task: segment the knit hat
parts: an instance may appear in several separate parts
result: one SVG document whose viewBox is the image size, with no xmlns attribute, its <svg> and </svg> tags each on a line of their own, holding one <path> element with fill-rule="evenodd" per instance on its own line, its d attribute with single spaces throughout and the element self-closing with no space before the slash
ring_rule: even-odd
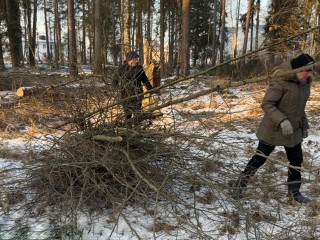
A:
<svg viewBox="0 0 320 240">
<path fill-rule="evenodd" d="M 139 57 L 138 53 L 134 51 L 129 51 L 126 56 L 126 60 L 127 62 L 131 60 Z"/>
<path fill-rule="evenodd" d="M 304 66 L 309 65 L 314 63 L 314 60 L 310 55 L 306 54 L 301 54 L 301 55 L 296 58 L 295 58 L 290 61 L 292 69 L 296 69 Z"/>
</svg>

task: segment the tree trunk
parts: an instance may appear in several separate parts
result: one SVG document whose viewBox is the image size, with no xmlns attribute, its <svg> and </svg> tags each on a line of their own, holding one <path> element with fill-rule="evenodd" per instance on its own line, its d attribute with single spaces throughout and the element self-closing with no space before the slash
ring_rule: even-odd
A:
<svg viewBox="0 0 320 240">
<path fill-rule="evenodd" d="M 4 62 L 3 50 L 2 45 L 3 35 L 4 37 L 3 29 L 0 28 L 0 71 L 5 71 L 6 69 Z M 5 2 L 6 1 L 2 0 L 0 2 L 0 13 L 5 13 Z M 5 14 L 0 14 L 0 25 L 1 27 L 5 19 Z"/>
<path fill-rule="evenodd" d="M 77 64 L 77 60 L 76 41 L 75 25 L 74 6 L 74 0 L 68 0 L 68 38 L 69 42 L 68 47 L 69 70 L 70 78 L 72 79 L 76 79 L 78 75 Z"/>
<path fill-rule="evenodd" d="M 168 60 L 168 64 L 171 70 L 172 68 L 173 70 L 174 58 L 174 48 L 175 30 L 175 12 L 176 10 L 174 1 L 170 1 L 169 4 L 170 11 L 169 12 L 169 24 L 168 22 L 169 28 L 169 42 Z"/>
<path fill-rule="evenodd" d="M 101 7 L 102 7 L 101 0 L 95 0 L 94 3 L 94 27 L 95 31 L 94 40 L 95 44 L 94 45 L 94 73 L 97 74 L 102 74 L 103 72 L 103 47 L 102 40 L 103 42 L 102 31 L 102 26 Z"/>
<path fill-rule="evenodd" d="M 47 61 L 50 66 L 51 64 L 51 62 L 52 58 L 51 60 L 50 46 L 48 30 L 47 12 L 47 9 L 46 0 L 44 0 L 44 15 L 45 31 L 46 37 L 47 53 Z"/>
<path fill-rule="evenodd" d="M 212 45 L 212 65 L 214 66 L 216 65 L 217 47 L 217 32 L 218 8 L 218 0 L 214 0 L 214 7 L 213 18 L 213 22 Z"/>
<path fill-rule="evenodd" d="M 37 28 L 37 15 L 38 1 L 36 0 L 34 0 L 33 5 L 33 24 L 32 28 L 31 43 L 31 52 L 32 58 L 30 58 L 30 66 L 35 66 L 36 52 L 36 46 Z"/>
<path fill-rule="evenodd" d="M 32 50 L 32 46 L 31 48 L 32 42 L 32 36 L 31 19 L 31 12 L 32 12 L 31 8 L 31 4 L 29 0 L 26 0 L 25 4 L 27 21 L 27 41 L 25 41 L 25 44 L 29 43 L 28 44 L 28 53 L 29 63 L 30 67 L 34 67 L 35 65 L 35 58 L 34 53 Z"/>
<path fill-rule="evenodd" d="M 126 54 L 130 49 L 130 1 L 128 0 L 122 0 L 121 8 L 122 12 L 121 17 L 122 15 L 122 27 L 121 31 L 122 35 L 122 60 L 123 62 L 126 58 Z"/>
<path fill-rule="evenodd" d="M 236 15 L 236 25 L 235 36 L 234 45 L 233 58 L 236 58 L 237 57 L 238 49 L 238 35 L 239 29 L 240 9 L 240 0 L 238 0 L 237 4 Z"/>
<path fill-rule="evenodd" d="M 59 14 L 59 0 L 55 0 L 54 4 L 55 20 L 54 25 L 55 27 L 54 32 L 55 30 L 56 42 L 56 54 L 57 62 L 58 64 L 62 64 L 64 63 L 63 58 L 62 43 L 61 30 L 61 26 Z"/>
<path fill-rule="evenodd" d="M 190 60 L 190 49 L 189 51 L 190 45 L 189 39 L 190 27 L 190 0 L 182 0 L 182 35 L 181 54 L 181 64 L 182 74 L 185 76 L 189 74 L 189 70 L 190 66 L 189 62 Z"/>
<path fill-rule="evenodd" d="M 253 7 L 253 2 L 256 0 L 253 0 L 251 8 L 250 19 L 250 52 L 254 51 L 253 50 L 253 41 L 254 37 L 253 39 L 254 34 L 252 33 L 254 33 L 253 29 L 254 31 L 254 21 L 253 14 L 254 16 Z"/>
<path fill-rule="evenodd" d="M 303 31 L 305 31 L 309 28 L 310 24 L 311 13 L 312 5 L 312 0 L 306 0 L 305 3 L 303 11 Z M 302 37 L 301 46 L 301 50 L 303 53 L 306 49 L 307 43 L 307 34 L 303 34 Z"/>
<path fill-rule="evenodd" d="M 81 59 L 81 63 L 83 64 L 87 64 L 86 49 L 86 19 L 87 15 L 86 8 L 86 0 L 82 0 L 82 11 L 83 15 L 82 20 L 82 40 L 81 47 L 82 45 Z"/>
<path fill-rule="evenodd" d="M 260 22 L 259 24 L 260 16 L 260 0 L 257 0 L 256 7 L 255 6 L 256 18 L 256 27 L 255 42 L 255 50 L 258 50 L 259 46 L 259 32 Z"/>
<path fill-rule="evenodd" d="M 252 1 L 254 0 L 248 0 L 247 12 L 246 17 L 246 23 L 244 37 L 244 41 L 243 46 L 242 55 L 245 55 L 247 51 L 248 38 L 249 34 L 250 26 L 251 17 L 252 9 Z M 245 62 L 245 58 L 242 58 L 240 62 L 240 69 L 242 70 L 244 68 Z"/>
<path fill-rule="evenodd" d="M 142 14 L 143 8 L 142 10 L 143 4 L 143 0 L 138 0 L 137 11 L 137 26 L 136 43 L 137 48 L 138 46 L 139 52 L 139 56 L 143 56 L 143 51 L 144 47 L 143 40 L 143 27 L 142 18 Z"/>
<path fill-rule="evenodd" d="M 250 27 L 251 14 L 252 10 L 252 0 L 248 0 L 247 12 L 246 17 L 246 24 L 244 36 L 244 41 L 243 46 L 242 55 L 246 54 L 247 50 L 248 39 Z"/>
<path fill-rule="evenodd" d="M 152 6 L 151 1 L 147 1 L 147 11 L 146 30 L 146 37 L 144 45 L 144 57 L 139 59 L 143 61 L 141 61 L 144 66 L 147 67 L 152 58 L 151 44 L 152 42 L 152 27 L 151 12 L 151 8 Z"/>
<path fill-rule="evenodd" d="M 160 35 L 160 70 L 162 71 L 164 70 L 165 56 L 164 50 L 165 38 L 165 13 L 164 4 L 164 0 L 160 0 Z"/>
<path fill-rule="evenodd" d="M 7 26 L 7 31 L 9 39 L 10 51 L 11 60 L 13 69 L 14 68 L 16 68 L 20 66 L 21 48 L 21 34 L 20 15 L 19 4 L 19 0 L 5 0 L 6 6 L 6 10 L 7 16 L 6 20 Z"/>
<path fill-rule="evenodd" d="M 220 52 L 220 62 L 221 64 L 224 60 L 224 55 L 225 37 L 225 32 L 226 14 L 226 0 L 221 0 L 221 35 Z"/>
<path fill-rule="evenodd" d="M 320 33 L 319 29 L 316 31 L 312 32 L 311 39 L 311 43 L 312 47 L 311 50 L 314 49 L 314 56 L 316 60 L 320 60 Z M 312 25 L 313 27 L 318 26 L 320 25 L 320 2 L 318 1 L 316 1 L 315 11 L 314 16 L 312 21 Z"/>
<path fill-rule="evenodd" d="M 2 44 L 0 44 L 0 71 L 5 71 L 6 69 L 4 62 L 3 51 Z M 1 43 L 3 38 L 3 34 L 1 32 L 0 34 L 0 43 Z"/>
<path fill-rule="evenodd" d="M 175 70 L 175 74 L 178 76 L 180 75 L 181 63 L 182 39 L 181 40 L 182 32 L 182 0 L 177 0 L 176 4 L 175 19 L 176 17 L 175 26 L 175 37 L 174 42 L 175 42 L 174 61 L 173 66 Z"/>
</svg>

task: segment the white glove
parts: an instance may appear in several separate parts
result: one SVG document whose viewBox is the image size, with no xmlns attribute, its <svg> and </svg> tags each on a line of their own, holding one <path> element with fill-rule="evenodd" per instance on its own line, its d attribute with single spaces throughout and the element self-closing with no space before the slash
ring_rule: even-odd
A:
<svg viewBox="0 0 320 240">
<path fill-rule="evenodd" d="M 308 136 L 308 130 L 306 129 L 307 130 L 302 130 L 302 136 L 303 138 L 307 138 Z"/>
<path fill-rule="evenodd" d="M 285 119 L 287 120 L 282 121 L 280 124 L 280 125 L 282 129 L 282 133 L 285 135 L 289 135 L 293 133 L 293 128 L 289 120 Z"/>
</svg>

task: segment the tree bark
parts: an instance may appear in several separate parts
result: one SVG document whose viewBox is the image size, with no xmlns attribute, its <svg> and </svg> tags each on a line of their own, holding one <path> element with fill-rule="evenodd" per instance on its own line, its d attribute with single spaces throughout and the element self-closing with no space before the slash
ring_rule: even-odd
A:
<svg viewBox="0 0 320 240">
<path fill-rule="evenodd" d="M 165 62 L 165 54 L 164 50 L 165 44 L 165 15 L 164 0 L 160 0 L 160 35 L 160 67 L 161 71 L 163 71 Z"/>
<path fill-rule="evenodd" d="M 122 5 L 121 3 L 122 9 L 121 7 L 122 13 L 122 23 L 123 25 L 121 30 L 122 36 L 122 60 L 123 62 L 126 58 L 126 54 L 130 49 L 130 1 L 128 0 L 122 0 Z"/>
<path fill-rule="evenodd" d="M 214 67 L 216 63 L 217 49 L 217 32 L 218 8 L 218 0 L 214 0 L 214 5 L 213 20 L 212 43 L 212 64 Z"/>
<path fill-rule="evenodd" d="M 190 26 L 190 0 L 182 0 L 182 36 L 181 55 L 181 65 L 182 73 L 183 75 L 187 75 L 189 74 L 190 64 L 189 65 L 190 57 L 190 44 L 189 40 Z"/>
<path fill-rule="evenodd" d="M 81 46 L 82 50 L 81 53 L 81 63 L 83 64 L 87 64 L 86 47 L 86 19 L 87 15 L 86 6 L 86 0 L 82 0 L 82 14 L 83 12 L 82 21 L 82 41 Z"/>
<path fill-rule="evenodd" d="M 21 32 L 20 17 L 19 0 L 5 0 L 7 17 L 6 16 L 7 30 L 9 39 L 10 49 L 11 60 L 13 68 L 21 67 L 20 66 L 20 58 L 22 54 L 20 53 L 22 41 L 21 43 L 21 37 L 22 33 Z"/>
<path fill-rule="evenodd" d="M 61 26 L 59 14 L 59 0 L 55 0 L 54 3 L 54 9 L 55 15 L 54 13 L 55 19 L 54 17 L 54 22 L 55 30 L 54 28 L 56 39 L 56 56 L 56 61 L 58 64 L 62 64 L 64 63 L 63 58 L 62 46 L 61 39 L 62 39 L 61 34 Z"/>
<path fill-rule="evenodd" d="M 95 31 L 94 40 L 95 44 L 94 45 L 94 73 L 97 74 L 102 74 L 103 72 L 103 47 L 102 40 L 103 42 L 102 31 L 102 24 L 101 9 L 102 5 L 101 4 L 101 0 L 95 0 L 94 3 L 94 27 Z"/>
<path fill-rule="evenodd" d="M 247 50 L 248 39 L 250 27 L 250 23 L 252 10 L 252 1 L 254 0 L 248 0 L 247 12 L 246 17 L 246 24 L 244 36 L 244 41 L 243 46 L 242 55 L 246 54 Z"/>
<path fill-rule="evenodd" d="M 255 42 L 255 50 L 258 50 L 259 46 L 259 35 L 260 19 L 260 0 L 257 0 L 256 7 L 255 6 L 256 18 L 256 27 Z"/>
<path fill-rule="evenodd" d="M 144 51 L 143 34 L 143 25 L 142 18 L 143 4 L 143 0 L 138 0 L 137 7 L 137 25 L 136 42 L 136 46 L 138 47 L 139 51 L 139 56 L 143 56 Z"/>
<path fill-rule="evenodd" d="M 224 50 L 226 34 L 225 32 L 226 16 L 226 0 L 221 0 L 221 35 L 220 52 L 220 62 L 221 64 L 224 60 Z"/>
<path fill-rule="evenodd" d="M 68 47 L 69 70 L 70 78 L 72 79 L 76 79 L 78 75 L 77 65 L 77 61 L 76 42 L 75 23 L 74 8 L 74 0 L 68 0 L 68 38 L 69 42 Z"/>
<path fill-rule="evenodd" d="M 47 7 L 46 0 L 44 0 L 44 15 L 45 29 L 46 39 L 47 55 L 47 61 L 50 66 L 52 64 L 51 60 L 53 59 L 51 58 L 50 45 L 49 38 L 48 29 L 47 12 Z"/>
</svg>

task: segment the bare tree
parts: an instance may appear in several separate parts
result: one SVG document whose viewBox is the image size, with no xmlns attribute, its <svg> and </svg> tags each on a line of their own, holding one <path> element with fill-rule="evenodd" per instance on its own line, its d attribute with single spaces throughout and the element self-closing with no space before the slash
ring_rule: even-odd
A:
<svg viewBox="0 0 320 240">
<path fill-rule="evenodd" d="M 248 39 L 250 27 L 251 16 L 252 10 L 252 1 L 254 0 L 248 0 L 248 3 L 246 17 L 246 23 L 244 36 L 244 40 L 242 54 L 246 54 L 247 50 Z"/>
<path fill-rule="evenodd" d="M 34 8 L 33 15 L 33 20 L 32 22 L 31 20 L 32 14 L 32 6 L 31 1 L 27 0 L 24 3 L 24 5 L 27 17 L 27 28 L 28 46 L 28 51 L 29 63 L 30 67 L 34 67 L 35 65 L 35 56 L 36 34 L 37 14 L 37 1 L 35 0 L 33 4 L 33 10 Z M 33 26 L 31 26 L 32 24 L 33 21 L 33 24 Z"/>
<path fill-rule="evenodd" d="M 160 0 L 160 35 L 160 69 L 163 70 L 164 68 L 165 56 L 164 52 L 165 38 L 165 9 L 164 4 L 165 6 L 165 2 L 164 0 Z"/>
<path fill-rule="evenodd" d="M 152 58 L 152 52 L 151 48 L 152 44 L 152 15 L 153 1 L 151 0 L 152 1 L 147 1 L 146 10 L 147 17 L 146 20 L 145 24 L 146 24 L 145 36 L 146 36 L 144 44 L 144 54 L 143 58 L 140 59 L 143 60 L 144 66 L 148 67 L 147 66 Z"/>
<path fill-rule="evenodd" d="M 221 35 L 220 52 L 220 62 L 221 64 L 224 60 L 224 50 L 226 34 L 225 32 L 226 16 L 226 0 L 221 0 Z"/>
<path fill-rule="evenodd" d="M 190 26 L 190 0 L 182 0 L 182 35 L 181 54 L 181 64 L 182 74 L 186 76 L 189 72 L 190 64 L 189 65 L 190 56 L 190 52 L 189 48 L 190 44 L 189 40 Z"/>
<path fill-rule="evenodd" d="M 315 52 L 314 57 L 319 60 L 320 58 L 320 32 L 319 30 L 311 33 L 311 49 L 315 49 Z M 319 1 L 315 1 L 315 10 L 312 19 L 312 26 L 320 26 L 320 3 Z"/>
<path fill-rule="evenodd" d="M 63 54 L 62 47 L 61 26 L 59 14 L 59 2 L 60 1 L 56 0 L 54 2 L 54 27 L 55 45 L 55 51 L 56 65 L 61 64 L 63 64 Z"/>
<path fill-rule="evenodd" d="M 101 0 L 95 0 L 94 3 L 94 30 L 95 28 L 94 34 L 95 32 L 94 39 L 94 73 L 97 74 L 101 74 L 103 71 L 103 49 L 102 24 L 101 9 L 102 7 Z"/>
<path fill-rule="evenodd" d="M 86 25 L 87 19 L 86 21 L 87 15 L 86 6 L 87 0 L 82 0 L 82 4 L 81 2 L 82 8 L 82 33 L 81 50 L 81 62 L 82 64 L 86 64 L 87 63 L 86 50 Z"/>
<path fill-rule="evenodd" d="M 138 46 L 139 55 L 142 56 L 143 56 L 143 20 L 142 22 L 143 7 L 144 1 L 142 0 L 138 0 L 136 8 L 137 13 L 137 22 L 136 43 L 137 48 Z"/>
<path fill-rule="evenodd" d="M 122 62 L 125 58 L 126 60 L 126 54 L 130 49 L 130 1 L 128 0 L 121 0 L 121 7 L 122 27 L 121 31 L 122 35 Z"/>
<path fill-rule="evenodd" d="M 173 68 L 174 62 L 174 46 L 175 40 L 174 42 L 175 36 L 175 25 L 176 17 L 175 19 L 176 14 L 175 13 L 176 9 L 175 5 L 175 1 L 169 1 L 169 8 L 168 29 L 169 40 L 168 47 L 168 64 L 170 68 Z"/>
<path fill-rule="evenodd" d="M 255 42 L 255 50 L 257 50 L 259 46 L 259 35 L 260 19 L 260 0 L 257 0 L 257 2 L 255 6 L 256 20 L 256 27 Z"/>
<path fill-rule="evenodd" d="M 69 0 L 67 1 L 68 7 L 68 52 L 69 66 L 69 70 L 70 78 L 72 79 L 76 79 L 78 75 L 77 64 L 77 60 L 76 41 L 75 25 L 74 6 L 74 0 Z"/>
<path fill-rule="evenodd" d="M 239 28 L 240 12 L 240 0 L 237 1 L 236 14 L 236 24 L 235 35 L 234 46 L 233 57 L 235 58 L 237 57 L 238 49 L 238 37 L 239 33 L 238 35 Z"/>
<path fill-rule="evenodd" d="M 22 50 L 21 46 L 22 44 L 21 37 L 22 33 L 21 32 L 20 17 L 19 0 L 5 0 L 6 6 L 6 17 L 7 29 L 9 39 L 10 49 L 11 60 L 13 68 L 19 67 L 20 65 L 20 60 L 22 55 L 21 50 Z"/>
<path fill-rule="evenodd" d="M 3 30 L 4 29 L 0 28 L 0 71 L 5 71 L 6 69 L 4 61 L 3 50 L 2 44 L 3 34 Z M 1 27 L 5 19 L 5 2 L 4 0 L 0 0 L 0 25 Z"/>
<path fill-rule="evenodd" d="M 50 65 L 52 60 L 50 49 L 49 36 L 48 32 L 48 28 L 47 11 L 47 5 L 46 0 L 44 0 L 43 5 L 44 3 L 44 16 L 45 30 L 46 38 L 47 54 L 47 60 Z"/>
</svg>

